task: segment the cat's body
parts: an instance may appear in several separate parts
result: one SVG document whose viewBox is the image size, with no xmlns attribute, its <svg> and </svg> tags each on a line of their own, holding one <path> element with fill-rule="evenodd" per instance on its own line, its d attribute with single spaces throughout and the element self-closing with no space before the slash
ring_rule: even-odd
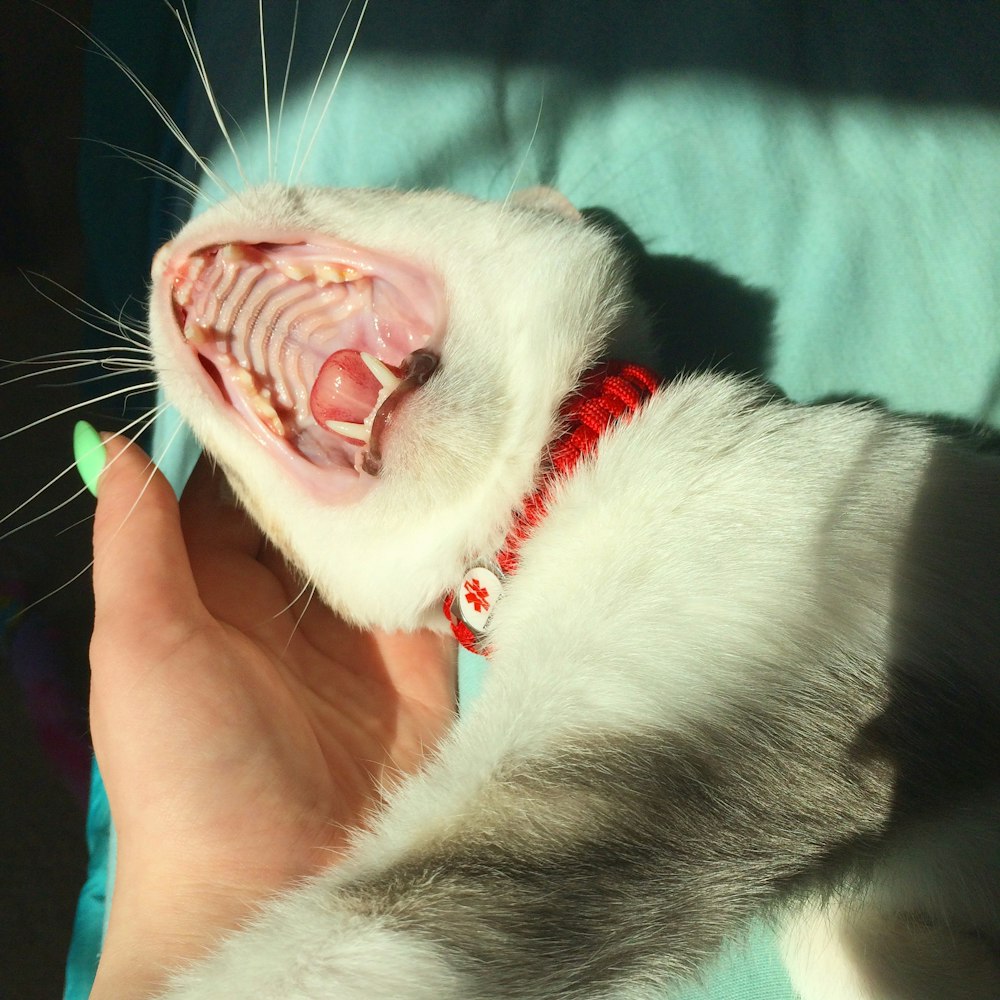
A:
<svg viewBox="0 0 1000 1000">
<path fill-rule="evenodd" d="M 393 998 L 655 997 L 695 972 L 760 913 L 788 920 L 787 957 L 806 999 L 993 997 L 998 989 L 997 945 L 998 569 L 995 542 L 1000 486 L 997 464 L 869 406 L 797 407 L 742 379 L 708 373 L 668 382 L 629 422 L 612 427 L 567 481 L 556 484 L 545 519 L 528 537 L 483 641 L 493 649 L 485 690 L 422 774 L 403 784 L 343 867 L 293 892 L 175 984 L 168 997 Z M 252 190 L 192 221 L 155 263 L 151 337 L 164 389 L 229 475 L 246 507 L 332 606 L 364 625 L 447 628 L 440 602 L 470 567 L 491 563 L 558 430 L 559 406 L 594 362 L 607 355 L 649 362 L 649 342 L 613 240 L 536 195 L 536 206 L 483 204 L 448 195 L 271 188 Z M 430 350 L 441 363 L 428 379 L 402 396 L 380 444 L 378 476 L 353 469 L 360 449 L 335 432 L 320 464 L 278 452 L 259 393 L 287 360 L 262 362 L 249 407 L 223 366 L 227 331 L 205 372 L 179 330 L 191 312 L 192 255 L 212 266 L 225 244 L 250 245 L 254 265 L 274 272 L 280 243 L 325 247 L 344 287 L 361 280 L 360 309 L 390 301 L 393 323 L 409 329 L 382 359 L 400 369 L 410 349 Z M 300 433 L 309 408 L 300 400 L 282 412 L 280 438 Z M 247 333 L 247 354 L 281 340 L 283 306 L 264 334 Z M 352 335 L 375 354 L 379 321 Z M 958 983 L 932 978 L 950 959 Z M 282 296 L 300 294 L 285 278 L 273 278 Z M 318 381 L 315 361 L 300 380 Z"/>
</svg>

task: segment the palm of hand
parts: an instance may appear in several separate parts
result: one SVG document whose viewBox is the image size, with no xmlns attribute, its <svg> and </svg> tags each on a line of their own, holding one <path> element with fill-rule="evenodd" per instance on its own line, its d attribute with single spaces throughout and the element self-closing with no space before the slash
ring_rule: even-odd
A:
<svg viewBox="0 0 1000 1000">
<path fill-rule="evenodd" d="M 295 577 L 239 511 L 219 503 L 208 469 L 198 468 L 184 496 L 180 526 L 167 485 L 157 479 L 123 528 L 114 531 L 95 567 L 98 609 L 93 650 L 92 725 L 125 863 L 132 849 L 149 865 L 148 848 L 155 845 L 158 866 L 184 879 L 251 884 L 260 890 L 275 889 L 336 859 L 349 834 L 379 801 L 381 787 L 400 772 L 412 771 L 447 728 L 454 711 L 454 656 L 451 644 L 435 634 L 367 634 L 351 627 L 314 599 L 305 604 Z M 118 567 L 117 579 L 127 573 L 132 585 L 118 586 L 117 601 L 101 591 L 119 557 L 134 565 Z M 131 534 L 142 538 L 141 551 L 124 554 Z"/>
</svg>

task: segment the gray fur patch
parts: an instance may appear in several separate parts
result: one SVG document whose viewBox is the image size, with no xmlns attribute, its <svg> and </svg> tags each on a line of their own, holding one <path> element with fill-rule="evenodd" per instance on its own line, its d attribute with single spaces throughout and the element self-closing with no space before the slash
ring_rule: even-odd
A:
<svg viewBox="0 0 1000 1000">
<path fill-rule="evenodd" d="M 692 976 L 751 915 L 800 887 L 826 884 L 844 869 L 844 858 L 868 854 L 889 819 L 892 771 L 877 748 L 859 736 L 855 720 L 872 715 L 876 699 L 866 698 L 836 725 L 826 712 L 804 733 L 794 692 L 777 711 L 743 705 L 683 733 L 596 733 L 586 744 L 554 748 L 545 759 L 522 761 L 497 778 L 480 803 L 472 803 L 463 832 L 348 890 L 363 911 L 377 913 L 442 946 L 462 971 L 482 983 L 479 995 L 492 998 L 595 997 L 623 982 L 661 984 Z"/>
</svg>

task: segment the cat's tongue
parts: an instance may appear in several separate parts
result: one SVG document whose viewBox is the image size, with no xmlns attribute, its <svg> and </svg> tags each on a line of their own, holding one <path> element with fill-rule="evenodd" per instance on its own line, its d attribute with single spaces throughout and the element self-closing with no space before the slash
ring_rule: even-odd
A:
<svg viewBox="0 0 1000 1000">
<path fill-rule="evenodd" d="M 382 386 L 362 360 L 360 352 L 352 349 L 344 349 L 334 352 L 324 363 L 310 392 L 310 409 L 314 419 L 325 428 L 330 420 L 362 425 L 376 405 Z"/>
<path fill-rule="evenodd" d="M 417 350 L 408 356 L 400 367 L 386 363 L 371 355 L 351 349 L 341 349 L 329 356 L 322 366 L 312 387 L 309 402 L 311 414 L 320 426 L 346 439 L 367 446 L 360 456 L 360 468 L 374 476 L 381 465 L 381 440 L 402 401 L 411 393 L 423 385 L 439 366 L 438 354 L 426 349 Z"/>
</svg>

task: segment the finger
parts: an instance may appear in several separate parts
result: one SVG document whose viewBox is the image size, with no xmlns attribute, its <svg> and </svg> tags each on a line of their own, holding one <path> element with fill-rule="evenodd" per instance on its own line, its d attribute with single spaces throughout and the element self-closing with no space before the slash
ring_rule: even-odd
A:
<svg viewBox="0 0 1000 1000">
<path fill-rule="evenodd" d="M 184 535 L 192 552 L 201 552 L 221 548 L 233 550 L 256 557 L 262 545 L 261 533 L 236 502 L 222 472 L 212 464 L 206 456 L 202 454 L 184 490 L 181 502 L 181 515 Z"/>
<path fill-rule="evenodd" d="M 447 716 L 454 709 L 458 683 L 458 666 L 457 645 L 453 637 L 428 629 L 412 632 L 400 632 L 388 633 L 376 631 L 371 634 L 379 649 L 388 675 L 401 696 L 429 707 L 436 706 Z"/>
<path fill-rule="evenodd" d="M 182 536 L 177 501 L 170 485 L 139 446 L 116 437 L 105 441 L 107 458 L 98 482 L 98 498 L 94 526 L 95 632 L 114 622 L 112 632 L 124 634 L 154 628 L 169 617 L 181 618 L 197 606 L 198 598 Z"/>
</svg>

